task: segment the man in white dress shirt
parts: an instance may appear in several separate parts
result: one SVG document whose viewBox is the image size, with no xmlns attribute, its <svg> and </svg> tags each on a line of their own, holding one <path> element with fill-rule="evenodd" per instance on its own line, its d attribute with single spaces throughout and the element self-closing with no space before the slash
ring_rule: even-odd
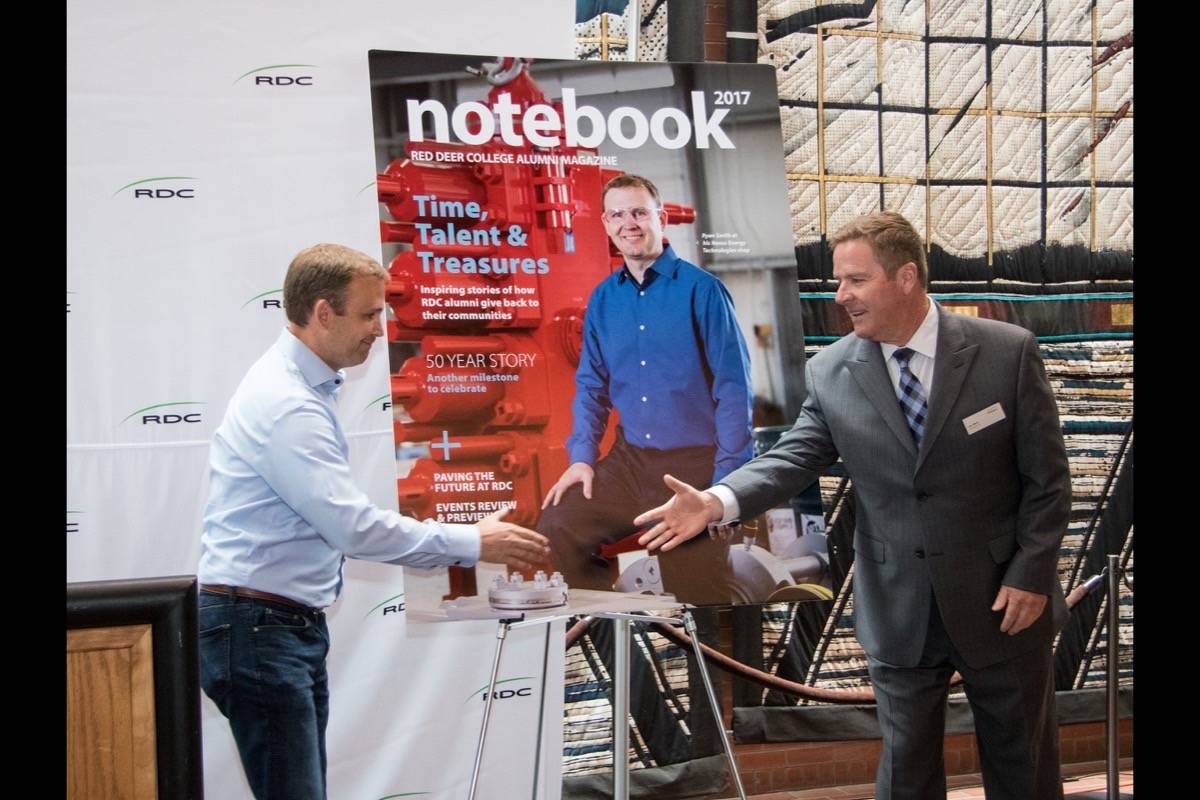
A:
<svg viewBox="0 0 1200 800">
<path fill-rule="evenodd" d="M 346 440 L 333 405 L 345 378 L 342 369 L 364 363 L 375 340 L 382 335 L 386 270 L 368 255 L 340 245 L 319 243 L 300 252 L 289 265 L 282 292 L 288 323 L 273 346 L 250 368 L 231 400 L 212 443 L 210 493 L 205 513 L 199 574 L 199 617 L 202 688 L 229 720 L 254 797 L 316 800 L 326 797 L 327 655 L 330 641 L 324 611 L 341 593 L 343 560 L 348 557 L 427 568 L 490 561 L 526 569 L 549 556 L 548 541 L 538 533 L 500 520 L 504 510 L 471 525 L 418 521 L 374 505 L 352 480 Z"/>
</svg>

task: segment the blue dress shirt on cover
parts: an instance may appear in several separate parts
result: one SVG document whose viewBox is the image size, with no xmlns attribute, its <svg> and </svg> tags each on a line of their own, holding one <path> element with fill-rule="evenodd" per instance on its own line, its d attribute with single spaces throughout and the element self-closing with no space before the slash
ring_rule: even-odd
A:
<svg viewBox="0 0 1200 800">
<path fill-rule="evenodd" d="M 354 483 L 348 462 L 348 445 L 334 409 L 335 396 L 345 379 L 341 371 L 334 371 L 286 328 L 272 347 L 251 367 L 231 400 L 212 443 L 209 498 L 204 517 L 199 582 L 247 587 L 284 596 L 319 609 L 331 605 L 340 591 L 344 556 L 427 568 L 445 565 L 473 565 L 479 556 L 479 537 L 475 526 L 415 520 L 375 506 Z"/>
<path fill-rule="evenodd" d="M 640 287 L 625 268 L 599 283 L 590 297 L 585 318 L 582 353 L 576 375 L 576 392 L 573 404 L 573 432 L 566 442 L 570 462 L 595 464 L 611 407 L 618 409 L 625 440 L 634 447 L 664 450 L 692 446 L 716 446 L 713 483 L 749 460 L 752 454 L 751 427 L 752 399 L 749 354 L 726 289 L 715 276 L 679 258 L 668 244 L 645 274 Z"/>
</svg>

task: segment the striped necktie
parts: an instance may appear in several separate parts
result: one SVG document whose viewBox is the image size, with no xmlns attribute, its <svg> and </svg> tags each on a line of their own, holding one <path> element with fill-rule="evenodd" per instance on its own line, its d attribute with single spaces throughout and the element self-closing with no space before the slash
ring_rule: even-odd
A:
<svg viewBox="0 0 1200 800">
<path fill-rule="evenodd" d="M 915 352 L 909 348 L 899 348 L 892 354 L 899 366 L 899 382 L 897 397 L 915 442 L 919 446 L 924 434 L 928 408 L 924 387 L 910 369 L 909 363 Z"/>
</svg>

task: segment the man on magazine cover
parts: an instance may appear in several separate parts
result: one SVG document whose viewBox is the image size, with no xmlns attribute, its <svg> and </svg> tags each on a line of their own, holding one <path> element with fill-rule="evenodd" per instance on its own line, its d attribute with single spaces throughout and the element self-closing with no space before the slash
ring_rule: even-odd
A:
<svg viewBox="0 0 1200 800">
<path fill-rule="evenodd" d="M 550 539 L 553 560 L 573 588 L 612 589 L 607 564 L 596 555 L 600 545 L 620 540 L 635 530 L 632 519 L 637 510 L 666 500 L 671 495 L 661 478 L 668 473 L 704 483 L 716 482 L 750 459 L 752 398 L 749 355 L 727 290 L 715 276 L 678 257 L 662 237 L 667 218 L 656 186 L 645 178 L 627 173 L 611 180 L 602 191 L 603 217 L 608 236 L 624 258 L 624 266 L 596 287 L 588 302 L 573 407 L 573 432 L 566 442 L 570 466 L 548 492 L 537 529 Z M 723 543 L 705 538 L 659 560 L 665 589 L 683 602 L 727 603 L 727 551 Z M 599 458 L 599 445 L 613 408 L 621 415 L 615 444 L 604 458 Z"/>
</svg>

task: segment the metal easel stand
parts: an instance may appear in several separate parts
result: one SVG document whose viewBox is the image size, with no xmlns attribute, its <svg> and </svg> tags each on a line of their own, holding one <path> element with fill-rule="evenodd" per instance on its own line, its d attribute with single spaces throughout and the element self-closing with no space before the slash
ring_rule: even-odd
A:
<svg viewBox="0 0 1200 800">
<path fill-rule="evenodd" d="M 1119 591 L 1122 575 L 1119 555 L 1111 554 L 1106 556 L 1106 567 L 1100 574 L 1092 577 L 1080 589 L 1086 594 L 1105 582 L 1107 594 L 1106 703 L 1106 791 L 1088 792 L 1078 795 L 1080 800 L 1133 800 L 1134 794 L 1120 791 L 1119 752 L 1119 710 L 1118 705 L 1119 683 L 1119 612 L 1120 598 Z M 1127 585 L 1133 590 L 1131 579 L 1127 578 Z"/>
<path fill-rule="evenodd" d="M 685 608 L 681 618 L 673 618 L 615 612 L 597 612 L 591 616 L 614 620 L 613 759 L 613 800 L 629 800 L 629 767 L 628 763 L 629 729 L 627 715 L 629 710 L 631 622 L 657 622 L 677 627 L 682 625 L 689 636 L 701 676 L 738 796 L 742 800 L 747 799 L 708 671 L 705 665 L 695 622 L 690 611 Z"/>
<path fill-rule="evenodd" d="M 630 622 L 656 622 L 684 628 L 690 639 L 738 796 L 742 800 L 747 800 L 711 680 L 705 665 L 695 622 L 690 611 L 684 609 L 681 619 L 619 612 L 594 612 L 588 616 L 614 620 L 614 686 L 613 695 L 614 747 L 613 800 L 629 800 L 629 768 L 627 755 L 629 746 L 628 714 L 630 690 Z M 546 625 L 546 641 L 539 698 L 539 720 L 536 740 L 532 799 L 537 799 L 540 754 L 545 698 L 546 671 L 548 663 L 549 623 L 567 619 L 573 615 L 558 615 L 529 619 L 499 619 L 496 637 L 496 645 L 470 785 L 468 800 L 475 800 L 486 737 L 504 643 L 509 631 L 535 625 Z"/>
<path fill-rule="evenodd" d="M 569 619 L 571 615 L 555 615 L 528 619 L 522 617 L 499 620 L 496 636 L 496 645 L 486 697 L 485 704 L 469 789 L 468 800 L 475 800 L 487 730 L 490 718 L 504 642 L 510 630 L 537 625 L 546 625 L 545 634 L 543 662 L 539 695 L 539 705 L 531 797 L 536 800 L 538 795 L 538 780 L 540 764 L 542 729 L 545 710 L 545 688 L 548 663 L 550 624 L 556 621 Z"/>
<path fill-rule="evenodd" d="M 1118 702 L 1119 680 L 1119 614 L 1120 598 L 1119 593 L 1121 569 L 1118 555 L 1112 554 L 1107 556 L 1108 622 L 1106 669 L 1106 688 L 1107 710 L 1106 718 L 1107 760 L 1107 800 L 1132 800 L 1133 794 L 1120 792 L 1119 773 L 1119 721 Z"/>
</svg>

